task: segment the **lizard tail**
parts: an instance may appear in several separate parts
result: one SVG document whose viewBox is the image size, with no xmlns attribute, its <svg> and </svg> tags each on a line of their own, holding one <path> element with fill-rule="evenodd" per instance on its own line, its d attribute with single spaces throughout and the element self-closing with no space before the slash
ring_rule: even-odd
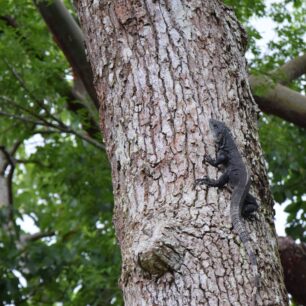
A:
<svg viewBox="0 0 306 306">
<path fill-rule="evenodd" d="M 240 212 L 234 207 L 235 208 L 231 209 L 231 213 L 232 223 L 235 231 L 239 236 L 245 248 L 248 255 L 249 261 L 251 265 L 254 278 L 254 288 L 252 293 L 253 299 L 253 305 L 256 305 L 256 297 L 259 287 L 259 276 L 257 262 L 256 257 L 250 242 L 250 237 L 247 231 L 243 221 L 241 218 Z"/>
</svg>

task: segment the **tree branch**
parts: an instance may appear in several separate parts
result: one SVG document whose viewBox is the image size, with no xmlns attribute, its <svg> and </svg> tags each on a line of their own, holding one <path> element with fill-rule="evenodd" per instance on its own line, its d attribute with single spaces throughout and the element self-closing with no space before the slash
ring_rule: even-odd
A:
<svg viewBox="0 0 306 306">
<path fill-rule="evenodd" d="M 105 150 L 105 145 L 86 135 L 71 129 L 67 129 L 65 132 L 63 129 L 63 132 L 69 133 L 74 135 L 82 139 L 98 148 L 98 149 Z"/>
<path fill-rule="evenodd" d="M 1 111 L 0 112 L 0 117 L 1 115 L 7 117 L 8 117 L 12 119 L 16 119 L 24 122 L 33 124 L 38 125 L 46 125 L 42 122 L 38 121 L 30 119 L 31 118 L 24 117 L 17 115 Z"/>
<path fill-rule="evenodd" d="M 302 54 L 304 55 L 295 58 L 291 60 L 272 72 L 273 78 L 275 75 L 275 79 L 281 84 L 286 85 L 290 83 L 294 80 L 299 78 L 301 76 L 306 73 L 306 54 Z"/>
<path fill-rule="evenodd" d="M 251 88 L 255 99 L 261 110 L 267 113 L 275 115 L 280 117 L 301 127 L 306 127 L 306 97 L 280 84 L 276 84 L 272 82 L 272 80 L 265 76 L 250 76 L 249 79 Z"/>
<path fill-rule="evenodd" d="M 13 145 L 11 150 L 10 151 L 10 155 L 13 156 L 14 156 L 21 144 L 23 143 L 24 139 L 20 140 L 20 139 L 16 141 Z"/>
<path fill-rule="evenodd" d="M 12 73 L 16 79 L 22 87 L 28 94 L 31 99 L 32 97 L 33 102 L 35 103 L 44 110 L 50 119 L 54 120 L 59 126 L 64 125 L 62 121 L 55 117 L 45 105 L 43 101 L 41 101 L 35 97 L 35 96 L 27 86 L 26 83 L 20 75 L 10 63 L 5 59 L 4 60 L 5 62 Z M 39 119 L 44 122 L 46 122 L 46 121 L 43 116 L 39 116 Z M 37 117 L 37 114 L 34 115 Z"/>
<path fill-rule="evenodd" d="M 47 120 L 42 116 L 38 115 L 39 114 L 35 112 L 28 108 L 27 108 L 4 96 L 0 96 L 0 99 L 7 103 L 7 105 L 11 106 L 12 104 L 20 113 L 20 110 L 24 111 L 24 112 L 29 114 L 33 117 L 46 124 L 49 125 Z M 53 115 L 52 118 L 53 120 Z"/>
<path fill-rule="evenodd" d="M 84 45 L 84 39 L 82 31 L 64 5 L 60 0 L 53 0 L 50 4 L 50 0 L 33 0 L 35 4 L 46 23 L 50 31 L 54 36 L 57 43 L 60 47 L 69 62 L 82 81 L 96 108 L 99 109 L 99 103 L 93 83 L 93 74 L 89 63 L 86 57 Z"/>
<path fill-rule="evenodd" d="M 36 241 L 42 239 L 42 238 L 51 237 L 55 235 L 55 231 L 52 231 L 44 233 L 42 232 L 38 232 L 31 235 L 24 235 L 23 239 L 26 241 Z"/>
</svg>

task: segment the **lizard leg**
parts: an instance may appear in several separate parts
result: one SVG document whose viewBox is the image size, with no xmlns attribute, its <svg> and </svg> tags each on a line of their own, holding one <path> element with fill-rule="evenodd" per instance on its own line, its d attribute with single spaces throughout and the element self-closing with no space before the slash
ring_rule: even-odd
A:
<svg viewBox="0 0 306 306">
<path fill-rule="evenodd" d="M 246 196 L 242 209 L 242 216 L 247 219 L 251 218 L 252 217 L 252 213 L 258 210 L 259 206 L 254 197 L 249 193 Z"/>
<path fill-rule="evenodd" d="M 196 179 L 195 181 L 195 185 L 200 185 L 205 184 L 212 187 L 222 187 L 229 181 L 229 177 L 228 172 L 224 172 L 221 177 L 218 179 L 217 180 L 211 179 L 210 178 L 206 176 L 201 179 Z"/>
<path fill-rule="evenodd" d="M 211 165 L 215 167 L 216 167 L 220 164 L 221 164 L 225 163 L 228 159 L 228 157 L 226 153 L 222 151 L 219 151 L 217 155 L 216 159 L 214 159 L 210 156 L 205 154 L 204 161 L 206 161 Z"/>
</svg>

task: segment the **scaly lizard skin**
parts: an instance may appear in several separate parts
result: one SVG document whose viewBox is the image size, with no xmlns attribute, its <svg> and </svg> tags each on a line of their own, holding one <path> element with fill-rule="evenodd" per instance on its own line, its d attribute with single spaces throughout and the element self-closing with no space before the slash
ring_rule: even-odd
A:
<svg viewBox="0 0 306 306">
<path fill-rule="evenodd" d="M 200 185 L 205 184 L 212 187 L 222 187 L 228 183 L 233 190 L 232 193 L 230 211 L 231 219 L 234 229 L 239 236 L 248 254 L 254 275 L 253 305 L 255 305 L 256 293 L 258 292 L 259 280 L 257 261 L 250 242 L 250 238 L 245 226 L 243 218 L 250 218 L 252 213 L 258 209 L 258 205 L 254 197 L 249 193 L 250 179 L 247 169 L 237 148 L 230 131 L 224 123 L 210 118 L 209 124 L 213 134 L 217 147 L 217 156 L 215 160 L 208 156 L 204 157 L 206 161 L 213 166 L 216 167 L 220 164 L 225 165 L 225 171 L 219 179 L 215 180 L 205 177 L 201 179 L 196 179 L 195 184 Z"/>
</svg>

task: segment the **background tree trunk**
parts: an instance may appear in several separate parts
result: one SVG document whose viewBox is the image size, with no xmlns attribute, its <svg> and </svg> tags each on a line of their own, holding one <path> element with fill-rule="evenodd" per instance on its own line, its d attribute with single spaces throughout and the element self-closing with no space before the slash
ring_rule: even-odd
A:
<svg viewBox="0 0 306 306">
<path fill-rule="evenodd" d="M 3 219 L 1 220 L 4 221 L 1 225 L 7 234 L 12 234 L 13 226 L 13 205 L 12 182 L 12 178 L 14 170 L 14 166 L 9 153 L 4 146 L 0 146 L 0 204 L 1 214 Z"/>
<path fill-rule="evenodd" d="M 207 120 L 212 117 L 226 123 L 231 129 L 237 144 L 252 174 L 252 184 L 251 191 L 261 206 L 258 220 L 247 224 L 258 261 L 261 280 L 261 286 L 257 301 L 257 305 L 287 305 L 273 219 L 272 200 L 257 134 L 255 105 L 250 92 L 244 58 L 246 38 L 232 11 L 216 0 L 204 1 L 148 1 L 96 1 L 84 0 L 77 3 L 81 23 L 85 34 L 89 57 L 95 78 L 95 84 L 101 105 L 101 124 L 112 169 L 115 204 L 114 222 L 122 254 L 122 269 L 121 284 L 126 305 L 250 305 L 253 277 L 244 248 L 237 235 L 233 233 L 229 216 L 230 193 L 229 189 L 193 188 L 194 180 L 208 174 L 212 177 L 221 175 L 215 169 L 202 163 L 204 153 L 215 154 L 214 144 Z"/>
<path fill-rule="evenodd" d="M 7 179 L 5 173 L 5 172 L 8 162 L 6 157 L 2 150 L 0 150 L 0 206 L 1 208 L 5 207 L 6 208 L 9 204 L 9 193 Z"/>
<path fill-rule="evenodd" d="M 287 267 L 284 270 L 284 275 L 286 287 L 287 290 L 291 295 L 294 301 L 299 305 L 306 305 L 306 294 L 305 290 L 306 278 L 306 243 L 296 243 L 292 238 L 288 237 L 278 237 L 279 248 L 280 256 L 283 267 Z"/>
</svg>

